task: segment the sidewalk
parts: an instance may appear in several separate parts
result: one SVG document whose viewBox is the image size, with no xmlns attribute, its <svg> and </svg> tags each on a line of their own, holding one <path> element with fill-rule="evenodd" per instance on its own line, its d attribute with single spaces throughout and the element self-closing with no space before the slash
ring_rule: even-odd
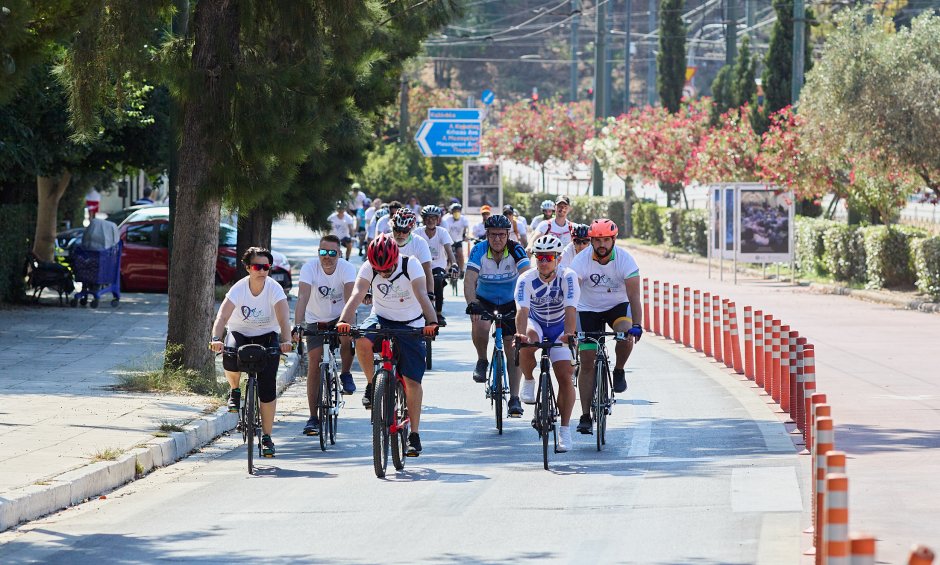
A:
<svg viewBox="0 0 940 565">
<path fill-rule="evenodd" d="M 0 531 L 10 524 L 9 504 L 34 487 L 61 484 L 62 474 L 92 465 L 95 454 L 109 449 L 113 455 L 153 447 L 158 455 L 150 466 L 170 463 L 234 425 L 235 419 L 220 409 L 216 399 L 193 395 L 153 393 L 127 393 L 111 390 L 121 370 L 153 367 L 165 345 L 167 321 L 167 296 L 154 294 L 124 294 L 118 309 L 105 305 L 98 309 L 43 306 L 0 310 Z M 156 436 L 163 422 L 187 428 L 184 432 L 172 432 L 163 440 Z M 179 444 L 168 450 L 159 443 Z"/>
<path fill-rule="evenodd" d="M 878 562 L 905 563 L 910 546 L 916 542 L 940 548 L 940 491 L 936 487 L 936 477 L 940 476 L 940 348 L 936 347 L 940 330 L 940 316 L 829 294 L 810 287 L 795 286 L 740 273 L 735 286 L 728 271 L 720 282 L 715 268 L 709 280 L 706 265 L 664 258 L 662 254 L 627 246 L 638 262 L 643 277 L 706 290 L 736 301 L 740 317 L 746 304 L 779 317 L 816 346 L 817 389 L 826 393 L 833 410 L 836 449 L 848 452 L 850 530 L 869 532 L 878 538 Z"/>
</svg>

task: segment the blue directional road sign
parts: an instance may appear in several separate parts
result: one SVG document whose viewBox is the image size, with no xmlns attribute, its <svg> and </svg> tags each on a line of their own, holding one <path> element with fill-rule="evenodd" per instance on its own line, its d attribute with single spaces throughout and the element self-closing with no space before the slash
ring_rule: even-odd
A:
<svg viewBox="0 0 940 565">
<path fill-rule="evenodd" d="M 428 157 L 441 156 L 479 156 L 482 129 L 480 121 L 459 121 L 425 120 L 414 137 L 423 155 Z"/>
<path fill-rule="evenodd" d="M 474 108 L 432 108 L 428 110 L 428 120 L 449 121 L 476 121 L 478 122 L 482 120 L 482 110 Z"/>
<path fill-rule="evenodd" d="M 482 92 L 481 97 L 481 101 L 486 105 L 491 105 L 495 98 L 495 93 L 491 90 L 487 89 Z"/>
</svg>

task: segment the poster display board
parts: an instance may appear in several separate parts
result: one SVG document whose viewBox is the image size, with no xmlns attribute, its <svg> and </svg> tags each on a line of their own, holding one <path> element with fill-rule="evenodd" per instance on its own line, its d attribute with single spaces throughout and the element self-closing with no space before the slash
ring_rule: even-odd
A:
<svg viewBox="0 0 940 565">
<path fill-rule="evenodd" d="M 736 188 L 736 203 L 735 240 L 739 242 L 737 246 L 737 260 L 752 263 L 786 263 L 793 261 L 794 225 L 795 204 L 792 192 L 779 192 L 768 186 L 757 184 L 738 184 Z"/>
<path fill-rule="evenodd" d="M 501 209 L 503 204 L 502 178 L 499 163 L 485 163 L 477 161 L 463 161 L 463 204 L 465 213 L 478 214 L 481 206 L 489 205 L 495 209 Z"/>
</svg>

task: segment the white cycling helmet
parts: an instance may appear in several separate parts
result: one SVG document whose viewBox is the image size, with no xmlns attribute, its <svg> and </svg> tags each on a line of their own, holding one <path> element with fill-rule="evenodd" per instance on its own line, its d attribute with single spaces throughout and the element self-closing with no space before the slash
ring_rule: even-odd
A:
<svg viewBox="0 0 940 565">
<path fill-rule="evenodd" d="M 535 240 L 532 248 L 534 253 L 562 253 L 564 246 L 561 240 L 553 235 L 542 235 Z"/>
<path fill-rule="evenodd" d="M 541 204 L 541 210 L 554 210 L 555 208 L 555 204 L 550 200 L 544 200 Z"/>
</svg>

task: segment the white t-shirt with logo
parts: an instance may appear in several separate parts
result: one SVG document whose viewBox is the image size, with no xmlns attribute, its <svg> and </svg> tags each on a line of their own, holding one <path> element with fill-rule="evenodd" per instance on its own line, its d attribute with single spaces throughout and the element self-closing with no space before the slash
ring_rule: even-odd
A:
<svg viewBox="0 0 940 565">
<path fill-rule="evenodd" d="M 578 307 L 580 311 L 602 312 L 629 300 L 626 291 L 625 279 L 639 277 L 639 269 L 635 260 L 628 252 L 621 248 L 615 246 L 611 251 L 613 257 L 606 265 L 602 265 L 593 258 L 593 247 L 588 247 L 576 255 L 571 265 L 571 269 L 575 271 L 581 282 L 581 295 Z"/>
<path fill-rule="evenodd" d="M 399 245 L 399 253 L 402 255 L 413 256 L 422 264 L 431 262 L 432 255 L 427 241 L 420 237 L 415 237 L 414 232 L 409 237 L 407 243 L 403 245 Z"/>
<path fill-rule="evenodd" d="M 369 262 L 365 262 L 359 270 L 358 278 L 371 282 L 373 301 L 372 314 L 394 321 L 407 322 L 413 327 L 424 327 L 423 311 L 421 305 L 414 293 L 412 285 L 413 281 L 422 279 L 421 288 L 425 287 L 423 280 L 425 276 L 424 271 L 419 261 L 415 258 L 400 255 L 396 269 L 387 277 L 375 274 Z M 404 260 L 408 260 L 408 278 L 404 274 L 402 269 Z"/>
<path fill-rule="evenodd" d="M 428 236 L 424 228 L 414 230 L 413 234 L 418 237 L 424 240 L 428 245 L 431 257 L 431 269 L 437 268 L 446 269 L 448 265 L 448 261 L 445 246 L 450 246 L 454 243 L 448 232 L 444 229 L 436 227 L 434 237 Z"/>
<path fill-rule="evenodd" d="M 339 217 L 338 213 L 334 212 L 327 218 L 331 225 L 331 234 L 336 236 L 342 240 L 342 239 L 351 237 L 351 233 L 355 228 L 355 221 L 351 215 L 347 213 L 344 213 L 343 218 Z"/>
<path fill-rule="evenodd" d="M 550 220 L 544 220 L 537 225 L 533 238 L 541 235 L 548 234 L 553 235 L 561 240 L 564 245 L 571 243 L 572 239 L 571 232 L 572 222 L 566 219 L 564 224 L 559 227 L 554 218 Z"/>
<path fill-rule="evenodd" d="M 231 287 L 226 295 L 226 299 L 233 303 L 235 308 L 227 324 L 229 332 L 237 332 L 247 337 L 253 337 L 263 335 L 270 332 L 278 332 L 280 327 L 275 310 L 275 306 L 278 302 L 286 300 L 286 295 L 281 285 L 269 277 L 265 277 L 265 285 L 261 293 L 257 297 L 252 294 L 249 285 L 250 276 L 246 276 L 238 281 Z"/>
<path fill-rule="evenodd" d="M 465 233 L 469 228 L 469 222 L 465 216 L 461 215 L 459 219 L 454 219 L 453 214 L 446 214 L 441 221 L 441 227 L 445 228 L 454 242 L 459 242 L 463 241 L 465 237 Z"/>
<path fill-rule="evenodd" d="M 303 266 L 300 272 L 300 282 L 308 284 L 312 287 L 310 297 L 305 310 L 305 322 L 327 322 L 337 319 L 340 315 L 345 303 L 344 287 L 346 283 L 354 283 L 357 273 L 356 268 L 346 260 L 339 258 L 333 274 L 327 275 L 324 271 L 319 258 L 314 258 Z"/>
<path fill-rule="evenodd" d="M 579 300 L 579 286 L 577 282 L 577 274 L 570 269 L 564 268 L 559 268 L 553 280 L 547 283 L 540 279 L 538 269 L 533 268 L 520 275 L 516 283 L 515 300 L 519 308 L 525 307 L 529 309 L 528 319 L 537 323 L 544 329 L 564 323 L 565 309 L 570 306 L 577 307 Z"/>
</svg>

